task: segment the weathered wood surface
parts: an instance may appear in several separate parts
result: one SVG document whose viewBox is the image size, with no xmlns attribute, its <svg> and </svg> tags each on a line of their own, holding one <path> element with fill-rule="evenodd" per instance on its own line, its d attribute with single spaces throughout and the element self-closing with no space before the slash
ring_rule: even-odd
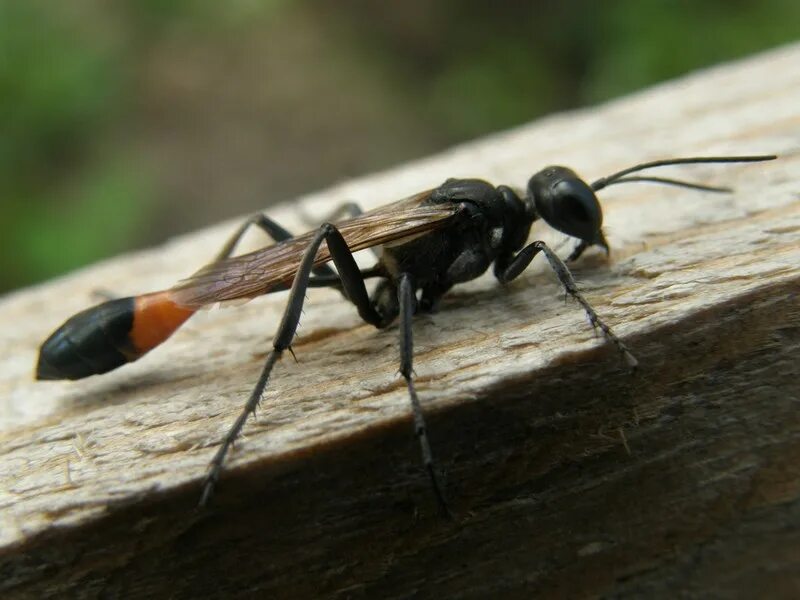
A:
<svg viewBox="0 0 800 600">
<path fill-rule="evenodd" d="M 0 437 L 0 588 L 4 597 L 89 596 L 439 597 L 732 596 L 797 597 L 800 593 L 800 383 L 800 45 L 684 78 L 594 109 L 551 117 L 391 171 L 337 186 L 270 213 L 296 231 L 309 227 L 301 217 L 352 199 L 370 207 L 440 183 L 448 176 L 476 176 L 519 186 L 546 163 L 567 164 L 591 179 L 643 160 L 677 155 L 779 153 L 781 160 L 766 164 L 682 168 L 679 174 L 737 188 L 728 197 L 646 185 L 613 187 L 602 193 L 612 260 L 591 252 L 574 269 L 587 298 L 634 350 L 642 365 L 638 375 L 627 375 L 615 354 L 594 336 L 576 305 L 564 302 L 552 275 L 541 264 L 504 289 L 487 276 L 453 291 L 438 314 L 415 321 L 418 386 L 456 520 L 438 519 L 412 433 L 408 401 L 397 372 L 396 328 L 380 332 L 360 323 L 355 311 L 334 291 L 311 291 L 296 350 L 299 365 L 285 360 L 229 465 L 210 513 L 194 513 L 207 460 L 253 384 L 286 297 L 282 294 L 197 316 L 168 343 L 138 363 L 102 377 L 71 383 L 34 383 L 31 375 L 38 344 L 63 319 L 92 302 L 91 292 L 98 286 L 124 294 L 165 287 L 207 260 L 234 226 L 232 222 L 8 296 L 0 304 L 0 392 L 4 430 Z M 533 234 L 557 243 L 560 239 L 539 226 Z"/>
</svg>

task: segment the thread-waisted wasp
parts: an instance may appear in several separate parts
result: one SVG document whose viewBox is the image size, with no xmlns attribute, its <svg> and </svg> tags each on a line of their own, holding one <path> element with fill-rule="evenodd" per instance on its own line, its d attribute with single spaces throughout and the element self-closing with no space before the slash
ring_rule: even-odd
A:
<svg viewBox="0 0 800 600">
<path fill-rule="evenodd" d="M 213 262 L 168 290 L 111 300 L 73 315 L 42 344 L 36 370 L 37 379 L 77 379 L 107 372 L 137 359 L 163 342 L 202 306 L 290 289 L 287 305 L 260 376 L 242 410 L 211 461 L 199 504 L 206 505 L 220 476 L 227 453 L 259 403 L 274 366 L 285 351 L 291 351 L 308 287 L 337 287 L 367 323 L 383 329 L 399 318 L 400 372 L 406 382 L 423 461 L 441 511 L 450 514 L 434 462 L 413 375 L 412 318 L 415 312 L 435 311 L 440 299 L 453 285 L 475 279 L 493 265 L 494 276 L 503 284 L 516 279 L 539 253 L 543 254 L 567 294 L 580 303 L 593 327 L 598 328 L 632 370 L 638 362 L 580 292 L 565 262 L 542 241 L 527 242 L 532 224 L 540 218 L 555 229 L 579 240 L 566 262 L 577 260 L 589 246 L 609 247 L 602 230 L 603 214 L 596 192 L 610 185 L 633 182 L 650 182 L 713 192 L 731 192 L 727 189 L 658 176 L 633 175 L 646 169 L 677 164 L 758 162 L 776 159 L 774 155 L 677 158 L 641 163 L 588 184 L 568 167 L 550 166 L 530 177 L 525 193 L 477 179 L 448 179 L 441 186 L 335 224 L 325 223 L 316 230 L 296 237 L 261 213 L 250 218 L 230 237 Z M 274 244 L 247 254 L 232 256 L 236 246 L 250 226 L 258 226 L 275 240 Z M 352 256 L 358 250 L 381 247 L 380 257 L 373 267 L 360 269 Z M 371 296 L 366 290 L 365 279 L 380 279 Z"/>
</svg>

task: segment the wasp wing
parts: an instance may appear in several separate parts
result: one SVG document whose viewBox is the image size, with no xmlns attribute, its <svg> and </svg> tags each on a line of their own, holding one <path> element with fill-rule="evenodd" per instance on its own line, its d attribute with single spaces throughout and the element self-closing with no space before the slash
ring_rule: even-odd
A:
<svg viewBox="0 0 800 600">
<path fill-rule="evenodd" d="M 290 284 L 300 263 L 303 253 L 317 231 L 312 231 L 291 239 L 252 252 L 211 263 L 169 290 L 170 298 L 182 306 L 195 307 L 213 303 L 244 298 L 251 298 L 268 293 L 279 286 L 283 287 Z M 438 204 L 424 204 L 431 194 L 430 190 L 365 213 L 355 218 L 337 223 L 337 227 L 353 252 L 445 226 L 458 210 L 458 206 L 450 203 Z M 323 243 L 316 257 L 315 267 L 331 260 L 327 245 Z"/>
</svg>

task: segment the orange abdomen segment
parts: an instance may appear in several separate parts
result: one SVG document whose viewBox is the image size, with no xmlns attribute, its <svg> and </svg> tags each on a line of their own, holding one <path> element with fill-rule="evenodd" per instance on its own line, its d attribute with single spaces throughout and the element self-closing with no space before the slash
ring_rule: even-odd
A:
<svg viewBox="0 0 800 600">
<path fill-rule="evenodd" d="M 168 292 L 157 292 L 136 297 L 134 301 L 134 315 L 132 327 L 129 334 L 129 342 L 138 355 L 142 355 L 163 342 L 169 337 L 196 311 L 182 306 L 170 299 Z"/>
</svg>

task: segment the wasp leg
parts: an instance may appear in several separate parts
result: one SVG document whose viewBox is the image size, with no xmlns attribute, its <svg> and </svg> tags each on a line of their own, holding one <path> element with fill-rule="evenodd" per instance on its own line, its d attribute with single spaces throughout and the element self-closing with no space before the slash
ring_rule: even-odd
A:
<svg viewBox="0 0 800 600">
<path fill-rule="evenodd" d="M 256 410 L 275 364 L 287 349 L 291 352 L 291 345 L 297 329 L 310 280 L 313 264 L 322 241 L 326 242 L 334 263 L 338 270 L 343 292 L 349 300 L 355 304 L 361 317 L 367 322 L 376 326 L 385 326 L 385 320 L 372 304 L 367 293 L 363 277 L 344 238 L 335 226 L 327 223 L 322 225 L 306 249 L 294 278 L 284 314 L 273 341 L 273 348 L 268 355 L 257 382 L 241 412 L 229 430 L 211 461 L 203 486 L 202 496 L 199 503 L 201 507 L 207 503 L 219 478 L 228 451 L 238 437 L 249 416 Z"/>
<path fill-rule="evenodd" d="M 590 245 L 584 240 L 581 240 L 575 247 L 573 251 L 566 260 L 566 262 L 572 262 L 578 259 Z"/>
<path fill-rule="evenodd" d="M 291 233 L 279 224 L 262 213 L 255 213 L 245 220 L 226 242 L 215 258 L 214 262 L 225 259 L 230 257 L 250 226 L 257 226 L 276 242 L 285 241 L 294 237 Z M 340 287 L 339 277 L 329 265 L 320 265 L 311 270 L 317 277 L 311 280 L 310 287 Z"/>
<path fill-rule="evenodd" d="M 610 248 L 606 240 L 602 231 L 599 231 L 599 238 L 591 244 L 584 240 L 580 240 L 566 260 L 566 262 L 571 262 L 577 260 L 584 252 L 588 248 L 593 245 L 597 245 L 604 249 L 607 257 L 610 255 Z"/>
<path fill-rule="evenodd" d="M 222 260 L 230 257 L 246 232 L 251 225 L 257 226 L 276 242 L 284 241 L 292 238 L 293 236 L 290 232 L 268 217 L 260 213 L 256 213 L 245 220 L 226 242 L 220 250 L 214 261 Z"/>
<path fill-rule="evenodd" d="M 600 329 L 608 341 L 613 343 L 625 361 L 631 369 L 635 369 L 638 362 L 626 346 L 600 318 L 592 307 L 579 291 L 573 277 L 565 263 L 542 241 L 535 241 L 525 247 L 514 256 L 498 262 L 495 268 L 495 274 L 500 283 L 508 283 L 521 274 L 539 252 L 543 252 L 553 270 L 563 287 L 566 293 L 573 297 L 582 307 L 586 313 L 592 326 Z"/>
<path fill-rule="evenodd" d="M 356 202 L 344 202 L 329 213 L 321 220 L 324 222 L 336 222 L 344 218 L 351 219 L 362 215 L 364 212 L 363 208 Z M 319 223 L 319 219 L 315 219 L 308 215 L 304 215 L 303 220 L 309 225 L 315 225 Z M 370 252 L 379 259 L 379 253 L 373 248 L 369 248 Z"/>
<path fill-rule="evenodd" d="M 398 279 L 397 294 L 399 305 L 400 329 L 400 372 L 406 381 L 413 412 L 415 437 L 419 440 L 424 466 L 430 477 L 432 487 L 442 514 L 448 517 L 453 517 L 444 496 L 442 487 L 438 479 L 428 438 L 425 420 L 413 381 L 413 351 L 412 320 L 416 305 L 415 291 L 411 276 L 404 272 Z"/>
<path fill-rule="evenodd" d="M 345 218 L 351 219 L 362 215 L 364 212 L 363 208 L 356 202 L 345 202 L 337 207 L 322 220 L 325 222 L 335 222 Z M 369 248 L 369 251 L 377 258 L 381 258 L 375 248 Z"/>
<path fill-rule="evenodd" d="M 364 211 L 360 205 L 355 202 L 344 202 L 325 215 L 322 222 L 335 222 L 345 218 L 353 218 L 361 215 Z M 310 226 L 318 224 L 321 220 L 305 213 L 301 217 L 304 222 Z"/>
<path fill-rule="evenodd" d="M 268 217 L 260 213 L 256 213 L 244 221 L 225 243 L 215 258 L 215 261 L 223 260 L 231 256 L 244 235 L 251 225 L 257 226 L 268 235 L 276 242 L 284 241 L 292 238 L 293 236 L 290 232 Z"/>
<path fill-rule="evenodd" d="M 353 218 L 361 215 L 364 211 L 358 203 L 354 202 L 345 202 L 334 209 L 324 220 L 327 222 L 334 222 L 344 218 Z"/>
</svg>

